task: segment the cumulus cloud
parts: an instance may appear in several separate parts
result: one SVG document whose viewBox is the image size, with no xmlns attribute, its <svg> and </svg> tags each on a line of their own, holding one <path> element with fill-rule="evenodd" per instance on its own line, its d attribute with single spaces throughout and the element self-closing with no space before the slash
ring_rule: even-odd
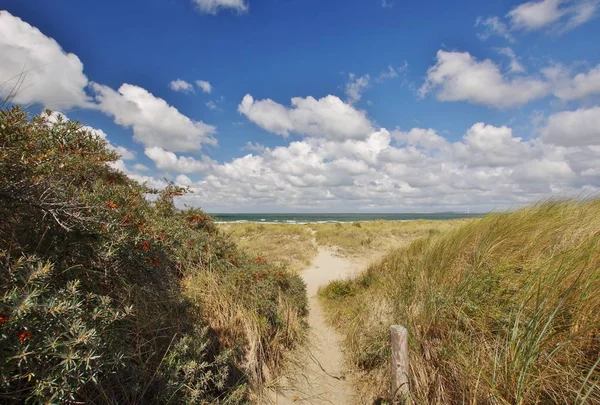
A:
<svg viewBox="0 0 600 405">
<path fill-rule="evenodd" d="M 98 109 L 114 117 L 116 123 L 123 126 L 133 128 L 134 139 L 148 147 L 158 146 L 176 152 L 185 152 L 199 150 L 202 144 L 216 145 L 216 141 L 211 135 L 217 130 L 212 126 L 199 121 L 195 121 L 182 114 L 175 108 L 162 99 L 155 96 L 143 88 L 129 84 L 124 84 L 116 91 L 107 86 L 91 83 Z"/>
<path fill-rule="evenodd" d="M 208 14 L 215 15 L 222 10 L 229 9 L 236 12 L 242 14 L 247 12 L 249 8 L 245 1 L 246 0 L 190 0 L 196 7 L 198 11 Z"/>
<path fill-rule="evenodd" d="M 159 146 L 175 152 L 185 152 L 199 150 L 202 144 L 217 144 L 212 135 L 216 131 L 215 127 L 189 118 L 170 105 L 164 100 L 153 95 L 145 89 L 131 84 L 124 84 L 116 91 L 107 86 L 89 81 L 83 73 L 83 65 L 76 55 L 64 52 L 55 40 L 48 37 L 27 23 L 5 11 L 0 11 L 0 82 L 5 82 L 0 87 L 0 96 L 7 97 L 17 80 L 22 80 L 18 91 L 13 99 L 16 104 L 41 103 L 50 108 L 76 107 L 99 110 L 113 117 L 118 125 L 133 128 L 134 138 L 148 147 Z M 170 84 L 178 89 L 189 89 L 190 84 L 178 79 Z M 121 147 L 114 147 L 124 158 L 133 158 L 131 152 Z M 19 76 L 24 68 L 27 72 L 25 76 Z M 91 95 L 86 94 L 86 88 Z"/>
<path fill-rule="evenodd" d="M 49 108 L 58 109 L 63 109 L 75 106 L 85 106 L 89 104 L 89 99 L 85 92 L 88 80 L 83 71 L 83 65 L 79 58 L 72 53 L 66 53 L 55 40 L 46 36 L 36 28 L 5 11 L 0 11 L 0 98 L 6 98 L 14 88 L 16 92 L 13 101 L 20 104 L 40 103 Z"/>
<path fill-rule="evenodd" d="M 538 0 L 524 3 L 510 10 L 507 16 L 510 20 L 513 29 L 536 30 L 553 26 L 557 31 L 562 32 L 569 30 L 587 22 L 595 16 L 600 3 L 598 0 Z"/>
<path fill-rule="evenodd" d="M 542 138 L 545 142 L 565 146 L 600 145 L 600 107 L 588 108 L 590 109 L 580 109 L 572 111 L 565 111 L 554 114 L 549 117 L 547 124 L 542 130 Z"/>
<path fill-rule="evenodd" d="M 169 84 L 170 89 L 174 91 L 186 93 L 190 93 L 194 92 L 194 88 L 192 84 L 185 81 L 181 79 L 176 79 L 178 80 L 171 81 Z"/>
<path fill-rule="evenodd" d="M 201 161 L 190 157 L 177 156 L 174 152 L 169 152 L 159 147 L 152 147 L 150 148 L 146 148 L 144 152 L 146 156 L 152 160 L 158 169 L 172 172 L 185 173 L 197 173 L 204 172 L 214 164 L 217 163 L 204 156 Z"/>
<path fill-rule="evenodd" d="M 357 110 L 352 106 L 345 103 L 336 96 L 329 95 L 318 100 L 310 96 L 305 98 L 297 97 L 291 99 L 292 108 L 286 107 L 270 99 L 256 100 L 248 93 L 238 107 L 238 111 L 260 127 L 270 132 L 286 137 L 291 133 L 312 137 L 322 137 L 339 140 L 364 138 L 374 130 L 364 111 Z"/>
<path fill-rule="evenodd" d="M 457 142 L 450 142 L 433 129 L 414 128 L 407 131 L 396 130 L 391 133 L 384 129 L 373 131 L 363 139 L 334 140 L 323 137 L 311 137 L 275 148 L 257 147 L 254 152 L 221 164 L 215 162 L 207 167 L 201 180 L 192 182 L 187 176 L 178 177 L 178 183 L 189 186 L 193 193 L 182 198 L 182 203 L 222 210 L 263 210 L 316 209 L 330 211 L 371 209 L 416 210 L 462 210 L 468 204 L 474 209 L 485 210 L 522 204 L 555 194 L 578 195 L 582 192 L 600 191 L 600 180 L 597 169 L 600 165 L 600 146 L 581 143 L 567 147 L 553 143 L 544 136 L 527 140 L 515 135 L 512 128 L 479 122 L 472 125 Z"/>
<path fill-rule="evenodd" d="M 212 86 L 208 81 L 200 80 L 196 80 L 196 85 L 205 93 L 209 93 L 209 95 L 212 91 Z"/>
<path fill-rule="evenodd" d="M 525 142 L 522 138 L 514 136 L 512 129 L 506 126 L 497 127 L 480 122 L 475 124 L 468 129 L 461 141 L 453 145 L 454 157 L 457 161 L 462 161 L 470 167 L 510 167 L 527 161 L 537 157 L 540 153 L 531 142 Z"/>
<path fill-rule="evenodd" d="M 546 96 L 552 91 L 551 86 L 544 80 L 531 76 L 519 76 L 508 78 L 504 76 L 497 65 L 492 61 L 488 59 L 480 61 L 467 52 L 452 52 L 440 50 L 437 53 L 437 63 L 428 69 L 426 79 L 419 91 L 420 96 L 423 97 L 434 90 L 439 101 L 465 101 L 475 104 L 481 104 L 493 107 L 504 108 L 521 105 L 533 100 Z"/>
<path fill-rule="evenodd" d="M 545 70 L 546 74 L 556 82 L 555 96 L 563 100 L 573 100 L 583 98 L 590 95 L 600 93 L 600 64 L 586 72 L 579 73 L 570 79 L 568 69 L 557 66 Z"/>
</svg>

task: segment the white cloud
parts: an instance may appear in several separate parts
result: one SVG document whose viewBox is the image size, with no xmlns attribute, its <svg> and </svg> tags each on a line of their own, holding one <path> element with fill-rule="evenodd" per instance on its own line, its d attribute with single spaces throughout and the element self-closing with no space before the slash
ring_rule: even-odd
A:
<svg viewBox="0 0 600 405">
<path fill-rule="evenodd" d="M 529 142 L 525 142 L 519 137 L 514 137 L 512 129 L 505 126 L 497 127 L 480 122 L 473 125 L 466 133 L 461 142 L 459 142 L 453 145 L 454 155 L 459 161 L 463 161 L 471 167 L 478 167 L 482 166 L 495 167 L 510 167 L 534 158 L 541 153 L 535 150 L 537 148 Z"/>
<path fill-rule="evenodd" d="M 381 4 L 382 8 L 392 8 L 393 6 L 393 2 L 390 0 L 381 0 Z"/>
<path fill-rule="evenodd" d="M 6 98 L 15 87 L 16 94 L 12 101 L 21 104 L 40 103 L 49 108 L 60 109 L 70 108 L 74 106 L 85 106 L 90 102 L 84 91 L 89 81 L 83 72 L 83 64 L 75 54 L 65 52 L 56 41 L 46 36 L 36 28 L 5 11 L 0 11 L 0 98 Z"/>
<path fill-rule="evenodd" d="M 55 41 L 27 23 L 5 11 L 0 11 L 0 79 L 5 81 L 4 86 L 0 86 L 0 96 L 6 96 L 14 84 L 14 77 L 20 73 L 24 67 L 29 70 L 16 96 L 13 101 L 17 103 L 41 103 L 50 108 L 77 107 L 99 110 L 114 117 L 116 123 L 122 126 L 133 128 L 134 138 L 148 147 L 157 146 L 174 151 L 188 151 L 199 150 L 202 144 L 216 144 L 216 140 L 212 137 L 216 130 L 213 126 L 188 118 L 166 102 L 140 87 L 124 83 L 117 91 L 107 86 L 89 81 L 83 73 L 83 66 L 77 55 L 65 53 Z M 133 158 L 133 153 L 121 147 L 114 147 L 124 158 Z M 84 89 L 90 89 L 92 97 L 87 96 Z"/>
<path fill-rule="evenodd" d="M 479 39 L 483 41 L 494 35 L 496 35 L 504 38 L 511 43 L 515 42 L 514 38 L 511 34 L 509 29 L 505 23 L 501 21 L 499 17 L 494 16 L 483 19 L 483 17 L 478 17 L 475 24 L 475 27 L 482 27 L 483 31 L 478 33 L 477 36 Z"/>
<path fill-rule="evenodd" d="M 215 163 L 205 170 L 202 180 L 192 182 L 187 176 L 179 178 L 178 183 L 190 186 L 193 193 L 182 197 L 181 204 L 200 205 L 209 210 L 232 211 L 246 210 L 273 211 L 304 209 L 327 211 L 353 211 L 367 209 L 414 211 L 433 210 L 463 210 L 468 203 L 473 210 L 487 210 L 500 207 L 512 207 L 552 195 L 580 195 L 583 189 L 587 192 L 600 191 L 600 180 L 596 175 L 600 162 L 600 146 L 571 146 L 567 148 L 547 143 L 541 138 L 526 140 L 515 135 L 510 127 L 476 123 L 467 130 L 460 141 L 451 143 L 432 129 L 414 128 L 408 131 L 395 131 L 391 134 L 383 128 L 362 139 L 333 140 L 322 137 L 312 137 L 275 148 L 257 147 L 255 152 L 222 164 Z"/>
<path fill-rule="evenodd" d="M 533 30 L 545 27 L 546 26 L 557 21 L 565 14 L 566 10 L 558 7 L 565 1 L 563 0 L 542 0 L 538 1 L 532 1 L 521 4 L 510 11 L 507 15 L 514 27 L 519 28 Z"/>
<path fill-rule="evenodd" d="M 192 180 L 187 176 L 182 174 L 181 174 L 177 176 L 175 180 L 175 183 L 181 186 L 187 187 L 193 184 Z"/>
<path fill-rule="evenodd" d="M 133 165 L 133 169 L 136 171 L 141 172 L 149 171 L 150 169 L 146 166 L 140 163 L 137 163 Z"/>
<path fill-rule="evenodd" d="M 398 77 L 398 72 L 390 65 L 389 65 L 386 71 L 382 72 L 377 78 L 376 80 L 378 81 L 382 81 L 385 79 L 389 79 Z M 401 71 L 406 69 L 408 65 L 406 62 L 404 66 L 400 68 Z"/>
<path fill-rule="evenodd" d="M 522 64 L 520 63 L 519 59 L 514 52 L 511 47 L 504 47 L 495 49 L 501 54 L 508 57 L 510 61 L 509 69 L 511 73 L 522 73 L 526 70 Z"/>
<path fill-rule="evenodd" d="M 170 89 L 174 91 L 186 93 L 190 93 L 194 92 L 194 88 L 192 84 L 185 81 L 181 79 L 176 79 L 178 80 L 171 81 L 169 84 Z"/>
<path fill-rule="evenodd" d="M 439 50 L 437 54 L 437 63 L 428 69 L 426 80 L 419 91 L 420 96 L 424 96 L 434 90 L 439 101 L 466 101 L 476 104 L 481 104 L 493 107 L 503 108 L 521 105 L 549 94 L 551 89 L 548 83 L 538 78 L 521 76 L 510 78 L 504 77 L 496 64 L 488 59 L 479 61 L 467 52 L 451 52 Z"/>
<path fill-rule="evenodd" d="M 381 83 L 386 80 L 389 79 L 393 79 L 398 77 L 400 73 L 406 72 L 408 68 L 408 62 L 405 61 L 402 65 L 396 68 L 390 65 L 388 65 L 387 70 L 384 71 L 380 73 L 380 75 L 375 78 L 376 83 Z"/>
<path fill-rule="evenodd" d="M 449 147 L 449 142 L 443 137 L 437 134 L 435 130 L 430 128 L 428 129 L 414 128 L 406 132 L 396 131 L 393 134 L 394 138 L 401 144 L 424 148 L 431 151 L 433 150 L 437 150 Z"/>
<path fill-rule="evenodd" d="M 370 81 L 370 77 L 368 74 L 363 76 L 357 76 L 353 73 L 349 73 L 349 82 L 346 84 L 345 93 L 348 98 L 348 102 L 351 104 L 354 104 L 359 101 L 362 97 L 363 92 L 369 87 Z"/>
<path fill-rule="evenodd" d="M 134 139 L 149 147 L 157 146 L 176 152 L 185 152 L 199 150 L 202 144 L 216 144 L 216 140 L 212 136 L 216 128 L 201 121 L 195 121 L 182 114 L 175 108 L 167 104 L 165 100 L 156 97 L 143 88 L 129 84 L 124 84 L 119 88 L 118 92 L 106 86 L 92 82 L 91 87 L 94 92 L 95 99 L 100 110 L 114 117 L 117 124 L 128 127 L 133 127 Z"/>
<path fill-rule="evenodd" d="M 600 108 L 599 106 L 587 109 L 580 109 L 573 111 L 564 111 L 551 115 L 548 119 L 547 125 L 542 130 L 542 138 L 545 142 L 565 146 L 600 145 Z"/>
<path fill-rule="evenodd" d="M 201 80 L 196 80 L 196 85 L 205 93 L 211 93 L 213 88 L 212 89 L 212 85 L 207 81 Z"/>
<path fill-rule="evenodd" d="M 318 100 L 310 96 L 305 98 L 296 97 L 291 100 L 292 108 L 288 108 L 269 99 L 261 100 L 254 100 L 252 96 L 248 94 L 243 99 L 237 110 L 253 122 L 267 131 L 286 137 L 292 132 L 309 137 L 322 137 L 340 140 L 365 138 L 372 132 L 373 128 L 364 111 L 358 110 L 333 95 L 329 95 Z"/>
<path fill-rule="evenodd" d="M 220 11 L 224 9 L 230 9 L 237 12 L 241 14 L 247 12 L 249 7 L 244 0 L 190 0 L 196 7 L 200 12 L 208 14 L 215 15 Z"/>
<path fill-rule="evenodd" d="M 191 157 L 185 157 L 181 156 L 177 157 L 175 153 L 167 151 L 159 147 L 152 147 L 150 148 L 146 148 L 144 152 L 146 156 L 150 158 L 155 164 L 158 169 L 172 172 L 187 173 L 198 173 L 203 172 L 210 168 L 215 162 L 206 157 L 201 160 L 197 160 Z"/>
<path fill-rule="evenodd" d="M 535 30 L 546 28 L 552 28 L 559 32 L 564 32 L 587 22 L 595 16 L 600 4 L 598 0 L 539 0 L 524 3 L 510 10 L 507 16 L 510 20 L 512 29 Z"/>
<path fill-rule="evenodd" d="M 248 141 L 244 146 L 242 149 L 245 150 L 247 150 L 255 152 L 263 152 L 267 149 L 265 146 L 255 142 Z"/>
<path fill-rule="evenodd" d="M 600 93 L 600 64 L 585 73 L 580 73 L 571 78 L 568 77 L 568 71 L 561 67 L 557 67 L 546 69 L 546 74 L 551 77 L 556 83 L 555 95 L 562 100 L 573 100 L 583 98 L 589 95 Z"/>
</svg>

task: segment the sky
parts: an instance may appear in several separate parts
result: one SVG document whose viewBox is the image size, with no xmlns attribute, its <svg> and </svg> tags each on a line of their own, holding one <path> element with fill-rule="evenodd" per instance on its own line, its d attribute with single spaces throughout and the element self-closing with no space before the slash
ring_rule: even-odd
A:
<svg viewBox="0 0 600 405">
<path fill-rule="evenodd" d="M 169 181 L 188 187 L 191 193 L 179 199 L 178 205 L 199 206 L 210 212 L 387 212 L 488 211 L 509 209 L 553 197 L 596 196 L 600 189 L 600 0 L 462 1 L 338 0 L 104 0 L 0 0 L 0 97 L 6 98 L 17 85 L 19 90 L 12 100 L 36 114 L 51 108 L 51 117 L 80 121 L 122 156 L 113 166 L 151 187 L 162 187 Z"/>
</svg>

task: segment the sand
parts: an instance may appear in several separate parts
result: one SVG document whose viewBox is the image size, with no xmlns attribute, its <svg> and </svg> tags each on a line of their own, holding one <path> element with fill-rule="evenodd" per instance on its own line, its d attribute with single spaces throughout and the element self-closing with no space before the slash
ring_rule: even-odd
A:
<svg viewBox="0 0 600 405">
<path fill-rule="evenodd" d="M 322 309 L 316 295 L 320 286 L 324 286 L 332 280 L 347 278 L 356 273 L 364 267 L 367 263 L 335 256 L 333 252 L 325 248 L 319 248 L 318 254 L 313 260 L 311 266 L 300 274 L 306 283 L 310 311 L 308 319 L 310 330 L 309 343 L 306 352 L 302 353 L 298 359 L 298 365 L 288 372 L 288 377 L 281 380 L 278 392 L 272 396 L 273 402 L 280 405 L 289 404 L 349 404 L 353 403 L 352 389 L 345 374 L 343 354 L 340 347 L 340 339 L 337 333 L 326 323 Z"/>
</svg>

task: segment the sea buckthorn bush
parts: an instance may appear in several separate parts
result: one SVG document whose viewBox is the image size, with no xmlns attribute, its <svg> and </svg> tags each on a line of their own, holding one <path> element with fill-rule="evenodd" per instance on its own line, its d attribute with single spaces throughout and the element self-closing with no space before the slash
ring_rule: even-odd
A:
<svg viewBox="0 0 600 405">
<path fill-rule="evenodd" d="M 283 355 L 303 338 L 306 301 L 303 281 L 285 269 L 239 251 L 229 238 L 220 233 L 208 215 L 198 208 L 178 209 L 173 202 L 188 191 L 172 184 L 161 190 L 154 190 L 132 180 L 111 166 L 119 157 L 98 137 L 73 121 L 48 122 L 49 113 L 32 117 L 17 107 L 0 112 L 0 330 L 0 402 L 179 403 L 240 403 L 250 400 L 266 377 L 265 368 L 277 368 Z M 236 307 L 236 312 L 212 311 L 218 305 Z"/>
</svg>

